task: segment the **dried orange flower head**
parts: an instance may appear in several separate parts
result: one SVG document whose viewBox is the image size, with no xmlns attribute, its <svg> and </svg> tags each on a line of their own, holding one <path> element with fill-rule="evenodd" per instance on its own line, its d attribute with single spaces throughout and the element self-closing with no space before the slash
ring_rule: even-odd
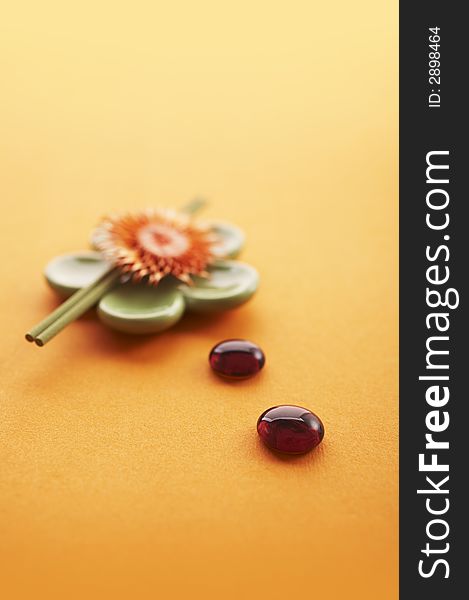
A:
<svg viewBox="0 0 469 600">
<path fill-rule="evenodd" d="M 189 214 L 169 209 L 155 209 L 132 213 L 106 216 L 100 223 L 92 235 L 93 244 L 103 253 L 105 257 L 126 273 L 130 274 L 133 280 L 140 281 L 145 277 L 150 284 L 157 285 L 164 276 L 171 275 L 186 283 L 192 283 L 191 276 L 207 276 L 206 268 L 215 258 L 212 249 L 219 239 L 209 227 L 194 220 Z"/>
</svg>

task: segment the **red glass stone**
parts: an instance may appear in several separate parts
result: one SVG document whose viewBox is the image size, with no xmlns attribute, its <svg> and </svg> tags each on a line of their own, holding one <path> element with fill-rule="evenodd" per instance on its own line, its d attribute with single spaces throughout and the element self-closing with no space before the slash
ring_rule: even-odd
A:
<svg viewBox="0 0 469 600">
<path fill-rule="evenodd" d="M 269 409 L 263 412 L 257 421 L 257 430 L 260 437 L 269 448 L 288 454 L 301 454 L 310 451 L 320 443 L 324 436 L 324 427 L 319 417 L 306 408 L 290 405 L 281 405 Z"/>
<path fill-rule="evenodd" d="M 218 343 L 211 351 L 209 357 L 210 366 L 220 376 L 232 379 L 242 379 L 250 377 L 259 372 L 265 364 L 265 356 L 262 350 L 255 344 L 249 341 L 240 339 L 231 339 Z"/>
</svg>

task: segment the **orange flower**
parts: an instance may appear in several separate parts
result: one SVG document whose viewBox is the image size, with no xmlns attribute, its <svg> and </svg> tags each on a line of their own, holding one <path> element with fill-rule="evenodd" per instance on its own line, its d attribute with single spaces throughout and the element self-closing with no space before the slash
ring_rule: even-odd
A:
<svg viewBox="0 0 469 600">
<path fill-rule="evenodd" d="M 189 214 L 169 209 L 148 209 L 137 213 L 128 213 L 120 215 L 109 215 L 102 220 L 92 235 L 93 244 L 101 251 L 105 257 L 126 273 L 130 274 L 133 280 L 138 281 L 147 278 L 148 283 L 156 286 L 164 276 L 171 275 L 188 284 L 192 283 L 191 275 L 207 277 L 206 267 L 214 261 L 215 257 L 212 249 L 219 240 L 210 228 L 195 221 Z"/>
</svg>

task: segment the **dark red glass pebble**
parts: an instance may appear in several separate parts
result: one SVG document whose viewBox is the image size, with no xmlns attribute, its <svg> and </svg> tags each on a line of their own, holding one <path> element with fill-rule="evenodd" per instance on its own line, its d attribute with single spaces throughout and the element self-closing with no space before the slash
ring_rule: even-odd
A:
<svg viewBox="0 0 469 600">
<path fill-rule="evenodd" d="M 290 454 L 301 454 L 309 451 L 318 445 L 324 437 L 324 427 L 319 417 L 307 409 L 298 406 L 286 405 L 281 405 L 269 409 L 262 413 L 257 422 L 257 431 L 264 443 L 271 449 Z"/>
<path fill-rule="evenodd" d="M 244 379 L 252 376 L 261 370 L 265 363 L 265 356 L 262 350 L 255 344 L 249 341 L 240 339 L 231 339 L 218 343 L 211 351 L 209 357 L 210 366 L 218 375 L 232 379 Z"/>
</svg>

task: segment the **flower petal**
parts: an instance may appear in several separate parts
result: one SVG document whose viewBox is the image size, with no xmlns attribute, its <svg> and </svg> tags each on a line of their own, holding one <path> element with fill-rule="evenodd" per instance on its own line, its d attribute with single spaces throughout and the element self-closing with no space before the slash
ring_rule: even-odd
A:
<svg viewBox="0 0 469 600">
<path fill-rule="evenodd" d="M 213 231 L 220 240 L 212 249 L 213 254 L 220 258 L 234 258 L 240 254 L 245 242 L 245 236 L 242 230 L 229 223 L 215 221 L 217 222 L 210 222 L 210 226 Z"/>
<path fill-rule="evenodd" d="M 78 290 L 89 285 L 100 277 L 110 268 L 110 264 L 104 260 L 100 253 L 92 251 L 82 251 L 59 256 L 51 260 L 46 266 L 44 270 L 45 277 L 49 285 L 63 297 L 68 297 Z"/>
<path fill-rule="evenodd" d="M 122 332 L 136 334 L 146 334 L 155 333 L 167 329 L 176 323 L 184 313 L 185 307 L 183 295 L 177 288 L 177 284 L 168 278 L 164 280 L 156 287 L 145 284 L 128 283 L 117 287 L 102 298 L 98 306 L 98 315 L 102 322 L 112 328 Z"/>
<path fill-rule="evenodd" d="M 184 296 L 188 309 L 197 312 L 206 312 L 226 310 L 241 305 L 250 299 L 257 289 L 259 279 L 257 271 L 249 265 L 238 261 L 219 261 L 209 268 L 209 277 L 205 279 L 194 276 L 194 286 L 183 285 L 179 287 Z"/>
</svg>

